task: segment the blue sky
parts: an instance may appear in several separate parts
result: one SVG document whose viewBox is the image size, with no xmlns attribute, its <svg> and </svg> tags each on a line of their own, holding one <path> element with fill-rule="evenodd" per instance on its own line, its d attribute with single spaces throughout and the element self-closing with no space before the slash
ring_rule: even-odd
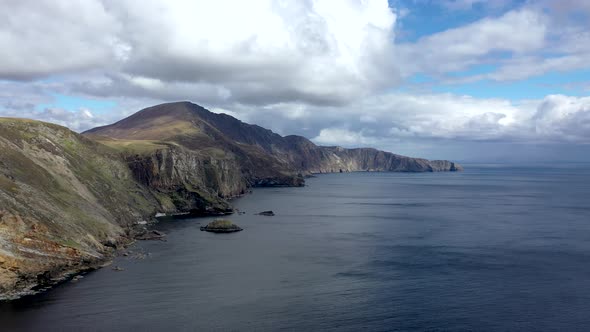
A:
<svg viewBox="0 0 590 332">
<path fill-rule="evenodd" d="M 36 105 L 36 110 L 41 111 L 47 108 L 61 108 L 70 111 L 74 111 L 85 108 L 91 110 L 95 113 L 100 114 L 113 110 L 117 105 L 115 101 L 110 100 L 94 99 L 71 95 L 66 95 L 57 93 L 49 94 L 50 98 L 47 103 L 41 103 Z"/>
<path fill-rule="evenodd" d="M 239 3 L 231 0 L 208 1 L 156 0 L 145 4 L 99 0 L 72 3 L 66 0 L 25 0 L 10 4 L 10 10 L 0 12 L 2 22 L 0 48 L 11 51 L 0 60 L 0 116 L 28 117 L 66 125 L 77 132 L 116 121 L 141 109 L 162 102 L 188 100 L 283 134 L 301 134 L 321 145 L 372 146 L 391 151 L 430 158 L 480 159 L 526 158 L 555 159 L 590 159 L 590 35 L 590 2 L 573 0 L 388 0 L 324 0 L 296 1 L 260 0 Z M 506 152 L 506 146 L 519 146 Z"/>
<path fill-rule="evenodd" d="M 562 94 L 576 96 L 584 96 L 590 94 L 590 88 L 587 84 L 590 80 L 590 69 L 586 68 L 570 70 L 557 70 L 514 81 L 498 82 L 487 79 L 478 80 L 465 83 L 445 84 L 444 79 L 434 77 L 424 73 L 418 73 L 409 78 L 407 86 L 402 86 L 402 89 L 412 88 L 416 84 L 421 89 L 428 88 L 436 92 L 460 94 L 483 98 L 505 98 L 516 101 L 522 99 L 538 99 L 550 94 Z M 399 18 L 401 22 L 397 30 L 397 40 L 401 43 L 412 43 L 422 38 L 447 30 L 461 27 L 488 18 L 496 18 L 508 12 L 526 7 L 526 1 L 500 1 L 487 3 L 483 1 L 470 4 L 471 1 L 446 1 L 410 0 L 396 1 L 390 0 L 389 4 L 395 11 L 406 13 Z M 492 73 L 497 70 L 502 62 L 513 57 L 512 52 L 497 52 L 487 57 L 484 63 L 470 66 L 464 70 L 450 72 L 446 75 L 452 77 L 468 77 Z M 558 50 L 545 49 L 538 53 L 545 58 L 551 58 Z M 575 21 L 587 18 L 584 14 L 573 10 L 570 18 Z"/>
<path fill-rule="evenodd" d="M 478 80 L 474 82 L 450 84 L 443 84 L 433 77 L 420 73 L 414 75 L 408 79 L 407 83 L 400 87 L 399 90 L 406 91 L 416 89 L 422 90 L 427 89 L 435 92 L 446 93 L 451 93 L 461 95 L 467 95 L 480 98 L 504 98 L 509 99 L 515 102 L 522 99 L 538 99 L 550 94 L 560 94 L 583 97 L 590 93 L 590 87 L 583 85 L 590 80 L 590 69 L 563 72 L 552 72 L 533 77 L 523 80 L 504 82 L 497 82 L 487 79 Z M 496 66 L 492 65 L 475 66 L 468 70 L 449 74 L 450 76 L 465 77 L 492 72 Z"/>
<path fill-rule="evenodd" d="M 405 0 L 401 1 L 389 0 L 390 7 L 399 12 L 408 12 L 400 18 L 403 24 L 397 30 L 401 32 L 397 39 L 401 42 L 412 42 L 422 37 L 453 28 L 459 27 L 479 20 L 488 16 L 497 15 L 512 9 L 516 9 L 526 1 L 515 1 L 506 3 L 496 7 L 490 7 L 483 2 L 477 2 L 472 5 L 467 4 L 454 7 L 452 1 L 421 0 Z M 460 0 L 455 3 L 461 3 Z"/>
<path fill-rule="evenodd" d="M 481 98 L 504 98 L 516 101 L 522 99 L 538 99 L 550 94 L 563 94 L 573 96 L 584 96 L 589 94 L 588 87 L 584 87 L 583 83 L 590 81 L 590 70 L 577 70 L 564 73 L 552 72 L 522 80 L 506 82 L 496 82 L 489 80 L 480 80 L 475 82 L 459 84 L 449 84 L 433 85 L 432 90 L 439 92 L 448 92 L 458 94 L 463 94 Z M 476 67 L 473 71 L 469 71 L 468 75 L 478 72 Z"/>
</svg>

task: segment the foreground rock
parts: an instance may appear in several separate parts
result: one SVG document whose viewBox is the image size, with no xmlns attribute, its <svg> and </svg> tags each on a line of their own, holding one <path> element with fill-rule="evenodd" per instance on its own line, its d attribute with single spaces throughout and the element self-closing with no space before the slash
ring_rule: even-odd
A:
<svg viewBox="0 0 590 332">
<path fill-rule="evenodd" d="M 219 219 L 214 221 L 203 227 L 200 227 L 201 231 L 205 231 L 217 233 L 228 233 L 242 231 L 243 229 L 236 225 L 231 222 L 231 221 L 223 219 Z"/>
<path fill-rule="evenodd" d="M 257 215 L 268 216 L 275 216 L 275 213 L 271 210 L 267 210 L 269 211 L 264 211 L 257 214 Z"/>
</svg>

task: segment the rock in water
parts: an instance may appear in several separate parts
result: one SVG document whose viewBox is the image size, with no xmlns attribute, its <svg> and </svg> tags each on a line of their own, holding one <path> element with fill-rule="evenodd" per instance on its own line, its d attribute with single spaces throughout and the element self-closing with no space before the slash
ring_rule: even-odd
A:
<svg viewBox="0 0 590 332">
<path fill-rule="evenodd" d="M 147 231 L 137 236 L 136 237 L 137 240 L 159 240 L 164 241 L 164 237 L 166 236 L 164 233 L 157 230 L 150 230 L 152 231 Z"/>
<path fill-rule="evenodd" d="M 258 215 L 269 216 L 275 216 L 274 212 L 271 210 L 267 211 L 265 211 L 258 213 Z"/>
<path fill-rule="evenodd" d="M 217 233 L 228 233 L 242 231 L 243 229 L 238 226 L 234 224 L 229 220 L 221 219 L 217 219 L 210 223 L 206 226 L 202 227 L 200 227 L 201 231 L 205 231 Z"/>
</svg>

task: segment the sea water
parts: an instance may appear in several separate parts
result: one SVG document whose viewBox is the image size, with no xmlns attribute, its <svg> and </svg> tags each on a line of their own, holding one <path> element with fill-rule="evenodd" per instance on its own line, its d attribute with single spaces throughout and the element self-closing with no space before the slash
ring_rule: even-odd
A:
<svg viewBox="0 0 590 332">
<path fill-rule="evenodd" d="M 124 270 L 116 271 L 109 267 L 88 274 L 76 282 L 67 282 L 45 293 L 0 305 L 0 330 L 5 331 L 160 331 L 196 330 L 401 331 L 497 331 L 520 330 L 541 331 L 590 330 L 590 167 L 586 165 L 550 166 L 466 165 L 466 171 L 459 173 L 359 173 L 325 174 L 309 179 L 304 188 L 262 188 L 232 202 L 243 213 L 229 217 L 245 231 L 218 235 L 198 230 L 213 218 L 165 220 L 154 227 L 167 233 L 167 241 L 142 241 L 129 248 L 131 255 L 117 258 L 113 264 Z M 270 217 L 255 214 L 270 209 L 277 215 Z"/>
</svg>

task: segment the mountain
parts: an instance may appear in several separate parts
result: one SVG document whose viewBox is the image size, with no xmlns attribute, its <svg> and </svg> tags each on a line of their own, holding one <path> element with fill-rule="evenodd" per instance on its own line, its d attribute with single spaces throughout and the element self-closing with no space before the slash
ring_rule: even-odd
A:
<svg viewBox="0 0 590 332">
<path fill-rule="evenodd" d="M 212 113 L 200 106 L 187 102 L 178 102 L 154 106 L 138 112 L 133 115 L 114 124 L 89 130 L 84 134 L 112 147 L 125 150 L 140 158 L 147 156 L 153 157 L 163 150 L 171 151 L 176 150 L 189 151 L 202 157 L 215 159 L 221 157 L 238 165 L 243 179 L 247 186 L 258 186 L 267 184 L 280 185 L 292 185 L 303 184 L 297 175 L 305 175 L 313 173 L 361 171 L 433 172 L 438 171 L 460 171 L 462 166 L 448 161 L 431 161 L 423 159 L 406 157 L 370 148 L 348 149 L 337 147 L 324 147 L 316 145 L 306 138 L 294 135 L 283 137 L 259 126 L 245 123 L 225 114 Z M 235 195 L 239 192 L 219 190 L 222 197 Z"/>
<path fill-rule="evenodd" d="M 145 221 L 153 220 L 157 213 L 175 214 L 188 213 L 195 215 L 224 214 L 233 212 L 228 199 L 245 193 L 254 186 L 304 186 L 304 177 L 313 173 L 361 171 L 393 171 L 414 172 L 459 171 L 462 167 L 452 162 L 412 158 L 372 149 L 346 149 L 339 147 L 321 147 L 300 136 L 281 136 L 259 126 L 244 123 L 226 114 L 215 114 L 193 103 L 179 102 L 159 105 L 142 110 L 112 125 L 96 128 L 79 135 L 62 126 L 25 119 L 0 118 L 0 299 L 14 298 L 62 280 L 69 275 L 100 266 L 113 256 L 116 249 L 131 242 L 142 229 Z"/>
</svg>

